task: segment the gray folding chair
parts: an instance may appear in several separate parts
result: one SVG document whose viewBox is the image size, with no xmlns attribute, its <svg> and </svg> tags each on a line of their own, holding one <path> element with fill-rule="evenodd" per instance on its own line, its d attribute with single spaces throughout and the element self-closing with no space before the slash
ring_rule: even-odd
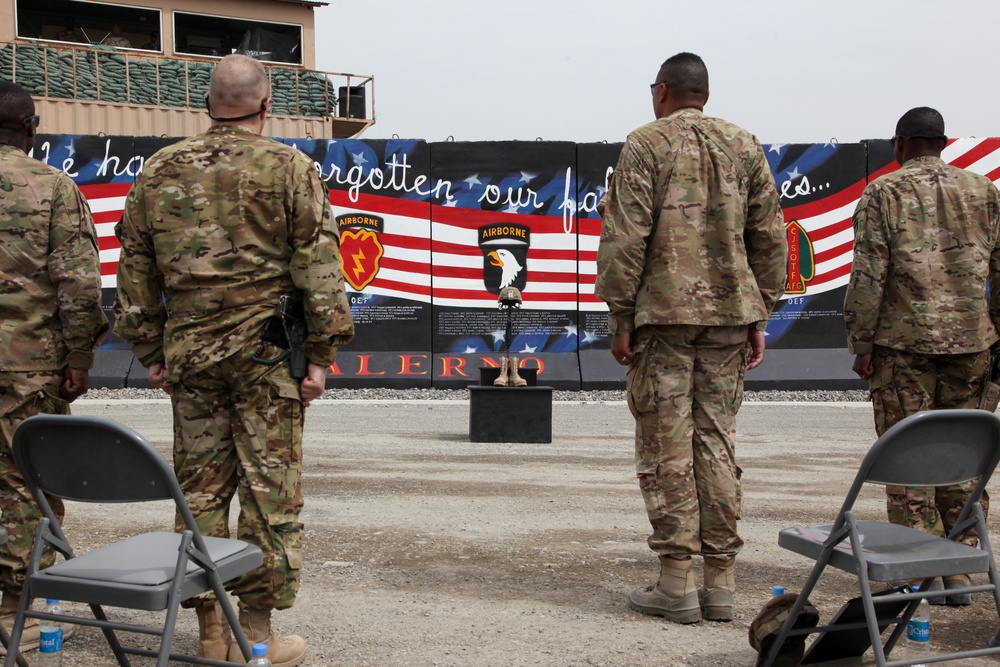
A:
<svg viewBox="0 0 1000 667">
<path fill-rule="evenodd" d="M 166 667 L 169 660 L 200 664 L 235 664 L 170 653 L 180 602 L 207 591 L 214 592 L 246 660 L 252 655 L 223 584 L 262 565 L 261 549 L 241 541 L 201 535 L 171 467 L 152 445 L 129 428 L 105 418 L 39 414 L 23 421 L 16 429 L 12 445 L 14 458 L 43 515 L 34 540 L 25 583 L 10 637 L 10 647 L 17 647 L 27 617 L 101 628 L 120 665 L 130 665 L 127 655 L 157 657 L 157 667 Z M 149 531 L 82 554 L 75 554 L 44 494 L 72 501 L 96 503 L 129 503 L 170 499 L 185 528 L 182 533 Z M 166 612 L 163 626 L 146 626 L 108 620 L 101 605 L 141 610 Z M 63 614 L 58 616 L 29 609 L 32 598 L 50 598 L 88 604 L 94 618 Z M 160 636 L 159 651 L 122 645 L 115 630 Z M 39 569 L 43 547 L 51 546 L 66 559 L 48 568 Z M 8 648 L 4 667 L 11 667 L 19 652 Z"/>
<path fill-rule="evenodd" d="M 788 636 L 867 629 L 877 666 L 884 667 L 932 661 L 925 658 L 887 662 L 887 656 L 905 631 L 906 625 L 925 593 L 901 591 L 896 599 L 909 601 L 899 616 L 881 617 L 875 612 L 870 581 L 893 582 L 922 579 L 924 588 L 937 576 L 988 573 L 989 583 L 949 589 L 948 595 L 991 591 L 1000 620 L 1000 581 L 979 499 L 1000 459 L 1000 417 L 982 410 L 943 410 L 921 412 L 905 419 L 883 434 L 868 451 L 833 524 L 787 528 L 780 531 L 778 545 L 817 561 L 762 665 L 770 667 Z M 857 520 L 852 509 L 864 484 L 930 487 L 960 483 L 979 478 L 950 535 L 945 538 L 886 522 Z M 795 621 L 827 565 L 857 576 L 865 621 L 795 629 Z M 933 656 L 933 662 L 1000 653 L 994 639 L 988 647 Z M 957 539 L 973 528 L 979 533 L 979 549 L 960 543 Z M 883 645 L 879 626 L 896 625 Z"/>
</svg>

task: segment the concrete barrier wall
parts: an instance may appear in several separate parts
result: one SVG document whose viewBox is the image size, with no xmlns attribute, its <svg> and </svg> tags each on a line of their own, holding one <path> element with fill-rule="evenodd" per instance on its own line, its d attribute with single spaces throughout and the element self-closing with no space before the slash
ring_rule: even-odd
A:
<svg viewBox="0 0 1000 667">
<path fill-rule="evenodd" d="M 329 187 L 331 204 L 342 240 L 342 266 L 357 327 L 356 340 L 341 350 L 328 379 L 328 386 L 456 388 L 478 383 L 479 367 L 497 365 L 507 346 L 524 367 L 538 368 L 539 383 L 567 390 L 624 387 L 624 370 L 610 358 L 606 308 L 593 294 L 600 221 L 596 211 L 622 144 L 575 144 L 567 142 L 426 142 L 418 140 L 281 140 L 308 154 Z M 850 144 L 764 145 L 780 193 L 791 251 L 787 291 L 769 323 L 767 360 L 747 376 L 748 389 L 827 389 L 863 387 L 850 371 L 841 307 L 852 261 L 852 214 L 866 182 L 895 168 L 887 140 Z M 70 173 L 90 202 L 100 238 L 104 303 L 110 319 L 119 249 L 113 232 L 130 185 L 148 157 L 175 138 L 41 135 L 34 156 Z M 145 374 L 125 345 L 112 335 L 98 353 L 92 386 L 144 386 Z M 943 157 L 952 164 L 1000 179 L 1000 138 L 952 140 Z M 511 340 L 506 341 L 506 321 L 495 300 L 502 284 L 520 288 L 524 302 L 513 316 Z"/>
</svg>

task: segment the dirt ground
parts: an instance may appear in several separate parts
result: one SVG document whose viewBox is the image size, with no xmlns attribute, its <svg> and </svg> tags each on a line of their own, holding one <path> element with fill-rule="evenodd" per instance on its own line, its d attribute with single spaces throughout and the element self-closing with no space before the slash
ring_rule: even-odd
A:
<svg viewBox="0 0 1000 667">
<path fill-rule="evenodd" d="M 468 441 L 469 406 L 460 401 L 325 401 L 308 408 L 305 447 L 305 561 L 299 598 L 293 609 L 275 615 L 277 629 L 305 636 L 309 649 L 306 666 L 430 665 L 435 666 L 707 666 L 753 665 L 757 655 L 746 641 L 749 624 L 776 584 L 796 592 L 809 572 L 810 561 L 777 547 L 777 532 L 784 526 L 831 521 L 863 455 L 875 437 L 869 404 L 745 404 L 739 418 L 738 460 L 744 471 L 745 500 L 741 532 L 747 544 L 738 561 L 737 618 L 732 622 L 679 626 L 629 611 L 624 601 L 631 588 L 654 582 L 658 564 L 645 542 L 649 529 L 634 476 L 632 449 L 633 422 L 624 403 L 555 403 L 552 444 L 483 444 Z M 169 508 L 155 505 L 133 515 L 114 508 L 70 505 L 66 531 L 86 546 L 140 528 L 170 527 Z M 972 608 L 932 608 L 932 644 L 948 648 L 985 645 L 999 624 L 987 595 L 978 594 Z M 137 429 L 168 454 L 170 440 L 169 404 L 165 401 L 81 401 L 73 405 L 76 414 L 109 416 Z M 66 645 L 66 665 L 115 665 L 98 630 L 83 627 Z M 831 570 L 812 599 L 825 622 L 856 591 L 847 576 Z M 193 612 L 182 612 L 176 648 L 191 651 L 197 638 Z M 859 511 L 862 519 L 884 516 L 884 491 L 872 487 Z M 984 658 L 968 664 L 996 664 Z"/>
</svg>

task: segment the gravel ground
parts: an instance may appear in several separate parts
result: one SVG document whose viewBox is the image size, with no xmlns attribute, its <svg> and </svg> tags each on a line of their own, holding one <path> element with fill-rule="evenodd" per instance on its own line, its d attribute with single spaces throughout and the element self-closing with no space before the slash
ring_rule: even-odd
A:
<svg viewBox="0 0 1000 667">
<path fill-rule="evenodd" d="M 737 434 L 744 486 L 744 503 L 740 533 L 746 543 L 738 561 L 735 619 L 731 622 L 677 625 L 627 609 L 627 593 L 656 579 L 657 561 L 645 542 L 650 530 L 634 474 L 634 420 L 621 402 L 579 402 L 600 394 L 567 392 L 571 400 L 554 403 L 552 443 L 488 443 L 468 441 L 469 407 L 463 392 L 371 392 L 330 393 L 370 399 L 315 402 L 306 421 L 303 486 L 305 495 L 302 585 L 294 608 L 274 614 L 277 632 L 302 635 L 309 645 L 304 667 L 750 667 L 758 657 L 747 642 L 748 627 L 777 584 L 797 592 L 809 573 L 810 561 L 778 546 L 777 534 L 782 527 L 825 523 L 835 514 L 862 458 L 874 439 L 871 405 L 860 401 L 831 403 L 832 394 L 768 394 L 742 406 Z M 138 506 L 74 505 L 67 510 L 66 532 L 82 551 L 135 532 L 172 526 L 173 511 L 155 502 Z M 991 595 L 980 594 L 970 607 L 933 609 L 933 645 L 937 651 L 984 646 L 997 630 L 997 615 Z M 168 457 L 172 447 L 172 421 L 168 401 L 101 401 L 76 401 L 75 414 L 109 417 L 138 430 Z M 63 667 L 112 667 L 115 663 L 99 630 L 82 626 L 67 646 Z M 857 584 L 847 574 L 832 570 L 809 597 L 826 623 L 847 599 L 858 596 Z M 861 521 L 885 518 L 884 490 L 866 485 L 856 512 Z M 194 613 L 180 612 L 175 650 L 193 651 L 198 634 Z M 389 396 L 453 396 L 462 400 L 374 400 Z M 871 656 L 829 667 L 871 667 Z M 123 618 L 136 621 L 159 615 L 125 611 Z M 1000 530 L 1000 512 L 994 512 L 989 523 L 991 535 Z M 995 667 L 1000 663 L 984 658 L 959 664 Z M 803 397 L 821 399 L 793 404 L 773 402 Z M 1000 498 L 997 478 L 989 490 Z M 621 391 L 603 395 L 621 401 Z M 154 637 L 135 639 L 149 647 Z"/>
<path fill-rule="evenodd" d="M 415 389 L 391 389 L 367 388 L 363 389 L 332 389 L 325 392 L 322 398 L 331 400 L 469 400 L 468 390 Z M 868 402 L 868 393 L 862 390 L 838 391 L 772 391 L 745 392 L 745 402 Z M 122 389 L 101 389 L 90 389 L 83 398 L 94 400 L 123 399 L 161 399 L 166 397 L 161 390 L 136 388 Z M 590 402 L 625 401 L 625 390 L 574 391 L 555 390 L 552 395 L 554 401 Z"/>
</svg>

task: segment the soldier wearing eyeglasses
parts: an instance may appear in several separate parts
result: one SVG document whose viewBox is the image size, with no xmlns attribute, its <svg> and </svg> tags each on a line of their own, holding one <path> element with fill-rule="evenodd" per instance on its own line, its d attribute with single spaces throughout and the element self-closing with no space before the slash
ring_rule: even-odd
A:
<svg viewBox="0 0 1000 667">
<path fill-rule="evenodd" d="M 29 157 L 40 121 L 30 96 L 22 87 L 7 81 L 0 81 L 0 314 L 0 518 L 8 533 L 8 541 L 0 546 L 0 619 L 9 631 L 23 586 L 33 534 L 41 515 L 12 458 L 11 445 L 14 430 L 21 421 L 38 413 L 69 414 L 69 403 L 87 391 L 89 370 L 93 364 L 96 349 L 109 327 L 101 308 L 101 284 L 97 238 L 88 204 L 72 180 L 61 171 Z M 39 622 L 29 619 L 20 643 L 22 651 L 39 646 Z M 61 501 L 50 500 L 61 521 L 64 512 Z M 42 558 L 43 567 L 54 563 L 51 551 Z"/>
<path fill-rule="evenodd" d="M 844 307 L 849 349 L 855 356 L 853 371 L 869 383 L 878 436 L 903 419 L 921 410 L 979 407 L 989 367 L 989 350 L 1000 338 L 1000 194 L 988 178 L 947 164 L 940 156 L 947 144 L 944 121 L 938 110 L 920 106 L 905 113 L 898 121 L 892 147 L 900 169 L 875 180 L 865 188 L 853 217 L 855 239 L 852 270 Z M 930 488 L 886 487 L 889 521 L 943 536 L 949 533 L 975 481 L 958 486 Z M 931 604 L 971 605 L 970 594 L 930 597 Z M 965 575 L 943 578 L 944 589 L 967 585 Z M 973 546 L 977 539 L 973 531 L 962 539 Z M 934 581 L 931 590 L 941 590 L 942 580 Z M 988 499 L 984 491 L 982 503 L 985 511 Z"/>
<path fill-rule="evenodd" d="M 635 589 L 629 596 L 630 608 L 678 623 L 694 623 L 701 620 L 730 621 L 733 617 L 736 557 L 744 544 L 737 531 L 741 475 L 735 459 L 735 417 L 741 403 L 744 373 L 764 359 L 764 326 L 784 287 L 787 250 L 778 194 L 760 142 L 746 130 L 703 113 L 709 94 L 706 64 L 695 54 L 681 53 L 665 61 L 651 87 L 655 120 L 629 134 L 600 208 L 603 221 L 597 260 L 596 294 L 608 304 L 612 354 L 617 362 L 627 366 L 628 403 L 637 423 L 635 449 L 639 484 L 653 531 L 647 545 L 660 556 L 660 577 L 654 585 Z M 701 590 L 696 586 L 693 556 L 704 559 L 704 580 Z"/>
</svg>

